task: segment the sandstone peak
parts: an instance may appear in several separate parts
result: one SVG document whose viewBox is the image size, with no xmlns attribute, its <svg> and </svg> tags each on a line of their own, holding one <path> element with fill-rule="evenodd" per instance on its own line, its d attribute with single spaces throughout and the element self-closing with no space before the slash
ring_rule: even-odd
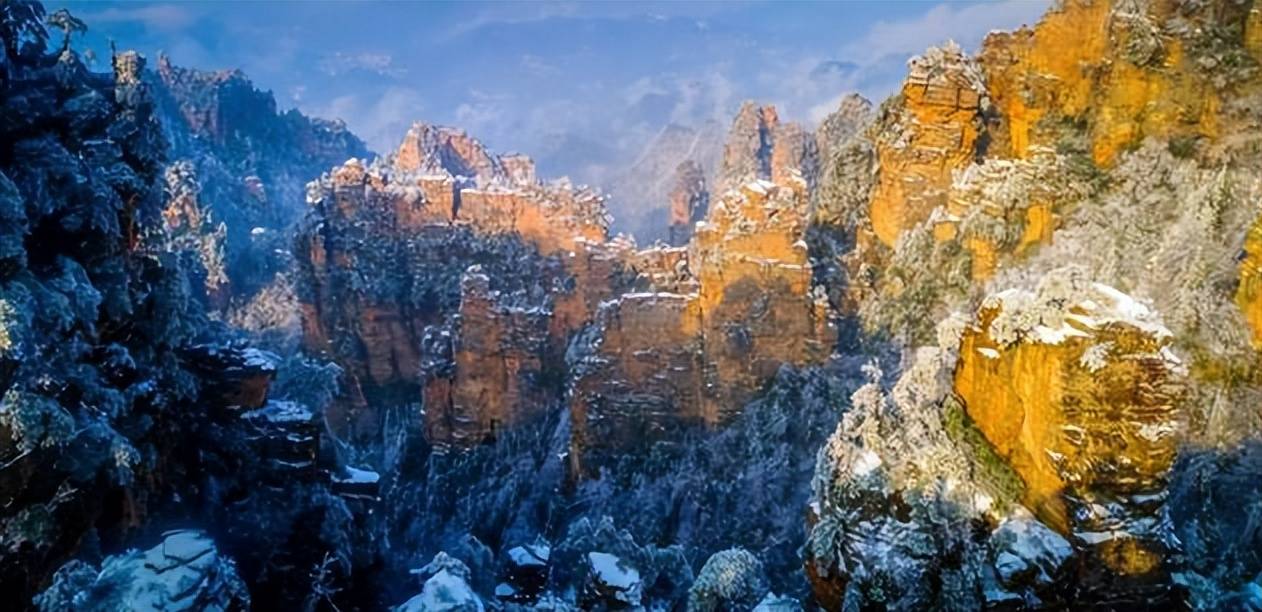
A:
<svg viewBox="0 0 1262 612">
<path fill-rule="evenodd" d="M 748 100 L 742 106 L 731 126 L 715 184 L 717 193 L 724 193 L 750 181 L 761 179 L 785 184 L 792 171 L 796 171 L 806 178 L 808 185 L 813 186 L 819 172 L 819 154 L 815 138 L 811 136 L 796 123 L 782 123 L 774 106 L 761 106 Z"/>
<path fill-rule="evenodd" d="M 691 235 L 693 225 L 705 217 L 708 209 L 709 199 L 704 172 L 698 163 L 690 159 L 677 165 L 672 178 L 672 187 L 669 194 L 670 234 L 669 232 L 670 244 L 680 246 L 686 243 Z"/>
<path fill-rule="evenodd" d="M 426 175 L 448 176 L 467 181 L 481 188 L 496 186 L 524 186 L 536 183 L 534 163 L 531 158 L 519 154 L 497 155 L 492 153 L 478 140 L 461 129 L 419 122 L 415 122 L 405 136 L 393 159 L 393 166 L 397 170 Z"/>
</svg>

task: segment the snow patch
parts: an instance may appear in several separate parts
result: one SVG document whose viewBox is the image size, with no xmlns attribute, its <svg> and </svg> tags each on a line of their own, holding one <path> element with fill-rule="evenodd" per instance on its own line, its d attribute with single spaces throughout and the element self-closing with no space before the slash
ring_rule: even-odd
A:
<svg viewBox="0 0 1262 612">
<path fill-rule="evenodd" d="M 883 462 L 877 454 L 867 449 L 865 449 L 860 452 L 859 456 L 852 465 L 852 473 L 857 476 L 866 476 L 881 466 Z"/>
<path fill-rule="evenodd" d="M 640 576 L 637 570 L 629 566 L 620 558 L 611 554 L 600 552 L 592 552 L 588 554 L 588 559 L 593 572 L 599 581 L 605 585 L 620 590 L 630 590 L 640 582 Z"/>
<path fill-rule="evenodd" d="M 362 484 L 376 484 L 379 480 L 379 474 L 375 471 L 357 468 L 350 466 L 344 466 L 342 472 L 346 475 L 336 474 L 332 476 L 333 480 L 339 483 Z"/>
</svg>

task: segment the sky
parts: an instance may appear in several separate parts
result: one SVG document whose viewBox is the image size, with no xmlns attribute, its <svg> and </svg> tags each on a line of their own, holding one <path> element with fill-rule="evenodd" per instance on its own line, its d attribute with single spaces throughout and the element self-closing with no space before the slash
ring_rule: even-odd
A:
<svg viewBox="0 0 1262 612">
<path fill-rule="evenodd" d="M 655 133 L 669 123 L 691 126 L 713 119 L 727 125 L 744 99 L 776 104 L 782 118 L 812 124 L 832 110 L 843 95 L 856 91 L 878 103 L 902 82 L 906 59 L 950 38 L 973 51 L 988 31 L 1032 25 L 1047 8 L 1047 0 L 784 2 L 559 2 L 433 3 L 324 0 L 311 2 L 46 2 L 50 11 L 64 6 L 90 26 L 82 45 L 103 56 L 109 39 L 154 58 L 162 50 L 178 65 L 203 69 L 240 68 L 262 89 L 272 90 L 280 107 L 344 121 L 378 153 L 394 148 L 413 120 L 462 127 L 498 152 L 523 152 L 537 159 L 541 177 L 565 175 L 596 184 L 638 156 Z"/>
</svg>

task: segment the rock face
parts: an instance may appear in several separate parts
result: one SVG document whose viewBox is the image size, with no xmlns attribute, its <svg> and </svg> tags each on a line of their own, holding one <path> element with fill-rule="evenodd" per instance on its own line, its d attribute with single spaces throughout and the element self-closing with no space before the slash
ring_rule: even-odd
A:
<svg viewBox="0 0 1262 612">
<path fill-rule="evenodd" d="M 248 432 L 246 439 L 253 447 L 254 454 L 266 463 L 264 473 L 280 482 L 295 480 L 311 482 L 320 478 L 318 460 L 322 422 L 318 415 L 309 409 L 291 401 L 273 401 L 266 402 L 263 407 L 240 414 L 240 419 L 247 424 Z"/>
<path fill-rule="evenodd" d="M 569 393 L 573 433 L 571 457 L 581 474 L 592 467 L 583 467 L 584 455 L 606 452 L 662 437 L 688 424 L 720 425 L 738 411 L 782 365 L 815 363 L 829 354 L 833 338 L 828 304 L 813 287 L 811 267 L 804 240 L 806 203 L 801 191 L 759 180 L 717 202 L 705 222 L 699 224 L 682 262 L 695 280 L 689 293 L 665 291 L 687 286 L 679 284 L 653 291 L 626 294 L 601 306 L 594 327 L 583 334 L 568 358 L 576 374 Z"/>
<path fill-rule="evenodd" d="M 1252 344 L 1256 347 L 1262 347 L 1262 218 L 1252 224 L 1246 233 L 1243 243 L 1244 255 L 1241 259 L 1239 270 L 1239 281 L 1235 296 L 1235 302 L 1240 309 L 1250 330 Z"/>
<path fill-rule="evenodd" d="M 217 405 L 238 410 L 250 410 L 260 408 L 267 402 L 268 389 L 276 373 L 277 356 L 258 349 L 213 345 L 195 345 L 185 352 L 191 369 L 207 381 L 207 394 L 215 399 Z"/>
<path fill-rule="evenodd" d="M 980 54 L 993 104 L 1005 121 L 995 140 L 1015 156 L 1023 158 L 1032 145 L 1054 146 L 1061 135 L 1058 122 L 1083 121 L 1088 125 L 1089 152 L 1098 165 L 1111 165 L 1123 148 L 1148 136 L 1164 138 L 1185 135 L 1215 138 L 1220 134 L 1221 91 L 1255 75 L 1256 65 L 1252 50 L 1242 40 L 1250 3 L 1207 3 L 1194 6 L 1168 2 L 1144 3 L 1071 1 L 1052 9 L 1035 27 L 989 36 Z"/>
<path fill-rule="evenodd" d="M 706 189 L 705 176 L 700 165 L 690 160 L 682 163 L 675 169 L 672 188 L 669 194 L 670 209 L 669 244 L 676 247 L 685 245 L 691 237 L 694 225 L 705 217 L 709 203 L 709 194 Z"/>
<path fill-rule="evenodd" d="M 424 399 L 427 438 L 434 444 L 466 446 L 493 439 L 516 424 L 538 418 L 561 404 L 566 374 L 560 367 L 571 335 L 590 322 L 570 360 L 583 374 L 569 385 L 576 463 L 592 443 L 602 448 L 637 441 L 637 430 L 656 438 L 685 424 L 719 424 L 749 401 L 783 364 L 817 363 L 831 351 L 828 305 L 812 288 L 812 268 L 804 241 L 809 193 L 799 171 L 815 144 L 801 130 L 777 124 L 771 110 L 764 113 L 779 141 L 767 161 L 784 184 L 756 181 L 716 204 L 685 248 L 636 250 L 631 243 L 606 237 L 606 219 L 599 196 L 564 184 L 544 185 L 514 177 L 509 164 L 460 132 L 417 124 L 394 157 L 369 165 L 349 161 L 312 186 L 312 214 L 299 240 L 304 276 L 302 298 L 307 348 L 332 354 L 355 378 L 364 398 L 354 412 L 373 402 Z M 683 165 L 676 207 L 690 222 L 708 212 L 702 172 L 696 164 Z"/>
<path fill-rule="evenodd" d="M 549 336 L 550 312 L 538 307 L 529 308 L 500 303 L 490 288 L 490 279 L 474 266 L 462 278 L 460 308 L 447 325 L 427 327 L 423 350 L 426 359 L 422 370 L 426 433 L 430 441 L 449 441 L 463 447 L 483 441 L 478 436 L 493 438 L 500 429 L 543 415 L 553 405 L 556 385 L 546 379 L 558 380 L 560 374 L 552 369 L 559 352 Z"/>
<path fill-rule="evenodd" d="M 1014 289 L 991 295 L 971 323 L 952 318 L 939 327 L 940 346 L 922 347 L 889 393 L 882 391 L 880 371 L 852 397 L 853 405 L 820 455 L 810 516 L 806 568 L 817 598 L 829 609 L 871 600 L 872 585 L 883 584 L 885 600 L 915 607 L 950 601 L 989 605 L 1085 605 L 1098 601 L 1177 602 L 1168 571 L 1168 534 L 1163 513 L 1171 471 L 1189 417 L 1185 397 L 1187 370 L 1170 349 L 1171 334 L 1149 309 L 1112 287 L 1086 282 L 1078 270 L 1064 269 L 1045 276 L 1036 291 Z M 983 540 L 960 537 L 971 529 L 991 534 Z"/>
<path fill-rule="evenodd" d="M 1185 369 L 1169 348 L 1171 334 L 1147 308 L 1113 288 L 1076 279 L 1049 277 L 1037 294 L 1014 291 L 994 295 L 984 304 L 977 327 L 964 333 L 954 385 L 971 420 L 1026 483 L 1024 501 L 1045 523 L 1094 547 L 1101 562 L 1119 574 L 1140 575 L 1155 571 L 1161 560 L 1158 510 L 1187 417 L 1182 405 Z"/>
<path fill-rule="evenodd" d="M 174 247 L 199 252 L 208 274 L 206 281 L 213 307 L 223 309 L 235 300 L 246 300 L 272 281 L 275 274 L 284 272 L 285 259 L 276 257 L 276 249 L 288 250 L 278 237 L 304 213 L 305 184 L 332 166 L 349 158 L 368 155 L 364 144 L 340 122 L 309 118 L 294 110 L 280 113 L 271 92 L 259 91 L 241 71 L 233 70 L 208 72 L 176 66 L 165 56 L 159 56 L 156 71 L 143 73 L 152 94 L 156 113 L 169 144 L 167 223 L 190 237 Z"/>
<path fill-rule="evenodd" d="M 781 123 L 775 108 L 771 106 L 759 106 L 752 102 L 746 102 L 741 108 L 730 129 L 715 183 L 714 193 L 721 194 L 755 180 L 766 180 L 783 185 L 792 185 L 796 180 L 805 179 L 807 188 L 813 188 L 819 173 L 819 154 L 815 138 L 795 123 Z"/>
<path fill-rule="evenodd" d="M 350 412 L 362 411 L 369 403 L 426 401 L 426 429 L 435 443 L 476 443 L 521 419 L 540 414 L 558 394 L 560 375 L 554 370 L 570 333 L 589 318 L 596 305 L 624 282 L 618 242 L 606 242 L 606 216 L 599 195 L 567 184 L 539 185 L 528 158 L 494 156 L 462 132 L 418 124 L 410 131 L 398 154 L 370 165 L 352 159 L 310 186 L 311 213 L 299 236 L 300 294 L 306 348 L 331 355 L 353 376 Z M 370 411 L 368 421 L 346 424 L 353 429 L 374 427 Z"/>
<path fill-rule="evenodd" d="M 415 123 L 405 136 L 394 159 L 393 167 L 397 170 L 425 175 L 453 176 L 483 188 L 495 185 L 527 185 L 535 182 L 533 161 L 526 157 L 515 155 L 503 158 L 493 155 L 478 141 L 461 130 L 422 123 Z"/>
<path fill-rule="evenodd" d="M 872 138 L 876 146 L 878 173 L 871 197 L 869 213 L 872 231 L 884 244 L 892 246 L 901 232 L 927 219 L 934 208 L 945 205 L 953 171 L 984 155 L 987 95 L 980 65 L 953 43 L 909 60 L 909 73 L 898 96 L 883 105 Z"/>
</svg>

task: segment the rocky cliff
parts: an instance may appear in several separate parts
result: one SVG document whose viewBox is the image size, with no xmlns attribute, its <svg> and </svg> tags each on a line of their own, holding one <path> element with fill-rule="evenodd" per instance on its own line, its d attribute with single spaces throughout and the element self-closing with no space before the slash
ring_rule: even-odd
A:
<svg viewBox="0 0 1262 612">
<path fill-rule="evenodd" d="M 1216 530 L 1194 520 L 1172 527 L 1169 501 L 1198 495 L 1182 486 L 1180 457 L 1204 445 L 1227 451 L 1255 433 L 1258 413 L 1249 400 L 1256 387 L 1254 234 L 1257 153 L 1243 133 L 1259 124 L 1249 105 L 1257 90 L 1250 3 L 1063 2 L 1032 28 L 991 34 L 976 57 L 950 45 L 912 60 L 902 92 L 884 103 L 871 126 L 829 158 L 815 209 L 820 225 L 841 230 L 854 246 L 839 259 L 849 285 L 841 302 L 871 333 L 888 334 L 912 347 L 892 387 L 878 369 L 820 456 L 806 562 L 816 596 L 827 606 L 973 601 L 982 606 L 1182 602 L 1212 607 L 1239 596 L 1251 572 L 1208 572 L 1184 541 L 1171 540 L 1172 530 L 1216 539 Z M 953 523 L 991 534 L 966 543 L 950 534 Z M 1021 535 L 1000 534 L 1013 520 L 1022 520 Z"/>
<path fill-rule="evenodd" d="M 167 221 L 184 250 L 197 254 L 209 270 L 204 283 L 214 308 L 242 307 L 287 270 L 287 258 L 277 256 L 277 251 L 288 252 L 285 235 L 305 210 L 305 184 L 332 166 L 351 157 L 367 156 L 367 148 L 340 122 L 309 118 L 296 111 L 278 112 L 272 93 L 258 90 L 240 70 L 204 71 L 176 66 L 167 56 L 159 56 L 156 69 L 143 75 L 153 94 L 156 114 L 169 145 L 167 178 L 169 194 Z"/>
<path fill-rule="evenodd" d="M 304 259 L 303 311 L 308 349 L 330 353 L 353 375 L 365 397 L 350 399 L 356 411 L 384 397 L 396 401 L 423 398 L 430 442 L 468 445 L 557 407 L 566 377 L 558 365 L 571 336 L 591 321 L 600 329 L 583 331 L 585 341 L 620 354 L 623 349 L 601 334 L 629 324 L 626 338 L 643 349 L 644 376 L 628 363 L 605 363 L 610 380 L 584 379 L 574 383 L 575 440 L 593 440 L 583 431 L 592 384 L 613 384 L 624 366 L 636 383 L 655 378 L 652 369 L 680 370 L 679 360 L 696 362 L 679 373 L 662 409 L 686 420 L 715 424 L 741 407 L 782 364 L 817 362 L 830 352 L 828 308 L 812 292 L 812 271 L 805 242 L 809 191 L 797 172 L 783 177 L 788 186 L 756 181 L 715 205 L 685 248 L 637 251 L 628 242 L 607 238 L 605 214 L 598 195 L 560 183 L 541 185 L 529 172 L 509 173 L 508 164 L 459 131 L 419 124 L 410 131 L 396 156 L 369 165 L 350 161 L 313 185 L 311 218 L 299 239 Z M 701 174 L 694 163 L 682 204 L 691 219 L 706 213 Z M 679 291 L 680 309 L 696 318 L 667 324 L 670 310 L 654 314 L 659 295 Z M 667 418 L 636 410 L 629 416 L 646 428 L 669 429 Z M 655 345 L 680 354 L 651 366 Z M 641 323 L 628 322 L 634 311 L 644 312 Z M 627 293 L 637 286 L 649 293 Z"/>
<path fill-rule="evenodd" d="M 311 185 L 309 217 L 298 239 L 301 276 L 300 296 L 307 349 L 332 355 L 353 378 L 350 408 L 358 412 L 377 401 L 425 401 L 427 428 L 434 443 L 475 442 L 530 415 L 536 415 L 559 396 L 560 374 L 554 371 L 570 334 L 588 319 L 598 303 L 627 281 L 617 242 L 606 241 L 607 218 L 598 194 L 563 182 L 545 185 L 536 181 L 529 158 L 495 156 L 462 132 L 419 124 L 410 131 L 397 154 L 369 165 L 352 159 Z"/>
<path fill-rule="evenodd" d="M 829 608 L 847 601 L 871 601 L 871 588 L 887 580 L 886 600 L 914 606 L 933 601 L 970 601 L 979 606 L 1025 605 L 1034 607 L 1101 601 L 1176 602 L 1165 556 L 1169 553 L 1162 525 L 1168 482 L 1190 413 L 1185 402 L 1187 368 L 1170 349 L 1171 333 L 1147 308 L 1112 287 L 1084 282 L 1080 270 L 1066 269 L 1045 276 L 1036 291 L 1012 290 L 990 295 L 973 321 L 950 320 L 939 327 L 941 346 L 922 348 L 891 392 L 882 392 L 879 374 L 851 400 L 855 404 L 821 454 L 811 511 L 807 566 L 818 596 Z M 980 537 L 963 538 L 952 530 L 972 531 Z M 899 543 L 883 549 L 886 539 Z"/>
<path fill-rule="evenodd" d="M 686 424 L 720 425 L 737 413 L 782 366 L 818 363 L 829 355 L 836 334 L 828 302 L 814 285 L 805 237 L 807 204 L 800 178 L 795 189 L 760 180 L 716 202 L 706 220 L 699 224 L 686 251 L 680 252 L 679 264 L 695 279 L 683 294 L 679 285 L 652 288 L 647 292 L 625 294 L 601 306 L 594 327 L 586 331 L 569 355 L 576 376 L 569 393 L 573 433 L 572 458 L 578 465 L 592 449 L 608 452 L 667 437 Z"/>
<path fill-rule="evenodd" d="M 752 181 L 765 180 L 784 185 L 794 184 L 793 177 L 804 179 L 808 188 L 813 188 L 818 177 L 819 167 L 819 152 L 815 138 L 798 124 L 790 122 L 782 122 L 774 106 L 760 106 L 752 102 L 745 102 L 739 111 L 730 128 L 714 183 L 716 193 L 722 194 Z"/>
<path fill-rule="evenodd" d="M 1048 525 L 1097 549 L 1098 562 L 1121 574 L 1147 574 L 1159 567 L 1164 546 L 1157 530 L 1158 506 L 1188 418 L 1184 405 L 1186 367 L 1170 348 L 1171 334 L 1147 308 L 1109 286 L 1090 284 L 1073 275 L 1047 277 L 1036 294 L 1019 290 L 994 294 L 983 306 L 977 326 L 964 332 L 953 385 L 968 417 L 1025 484 L 1023 503 Z"/>
</svg>

